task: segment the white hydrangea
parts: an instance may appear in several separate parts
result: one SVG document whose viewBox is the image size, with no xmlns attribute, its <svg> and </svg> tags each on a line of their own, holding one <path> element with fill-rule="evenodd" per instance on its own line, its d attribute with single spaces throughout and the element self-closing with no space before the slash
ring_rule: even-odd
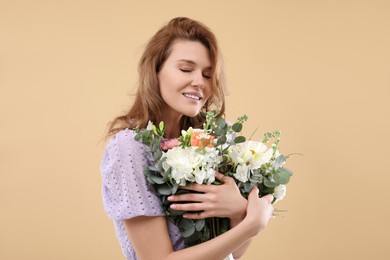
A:
<svg viewBox="0 0 390 260">
<path fill-rule="evenodd" d="M 195 182 L 199 184 L 205 183 L 210 184 L 215 180 L 215 172 L 214 168 L 223 160 L 218 154 L 217 150 L 213 148 L 206 147 L 204 153 L 198 150 L 197 147 L 190 147 L 184 148 L 178 147 L 174 147 L 162 155 L 166 158 L 162 165 L 164 170 L 167 171 L 171 168 L 171 173 L 172 177 L 178 184 L 182 186 L 186 185 L 187 181 L 191 182 Z"/>
</svg>

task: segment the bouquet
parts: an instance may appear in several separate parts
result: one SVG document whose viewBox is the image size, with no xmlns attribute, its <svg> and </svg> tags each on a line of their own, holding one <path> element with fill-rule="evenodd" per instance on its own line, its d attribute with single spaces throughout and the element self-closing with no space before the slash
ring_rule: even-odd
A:
<svg viewBox="0 0 390 260">
<path fill-rule="evenodd" d="M 201 114 L 206 118 L 202 129 L 196 129 L 190 128 L 182 131 L 180 137 L 176 139 L 164 139 L 164 123 L 162 122 L 157 126 L 149 122 L 147 129 L 137 129 L 135 139 L 141 142 L 150 148 L 154 161 L 152 165 L 145 168 L 144 172 L 148 181 L 154 188 L 156 192 L 160 197 L 166 214 L 179 228 L 187 247 L 207 241 L 225 232 L 229 229 L 230 224 L 228 218 L 211 218 L 196 220 L 186 219 L 182 216 L 185 212 L 171 209 L 167 197 L 173 194 L 179 194 L 192 192 L 179 188 L 194 183 L 212 185 L 217 185 L 221 183 L 215 179 L 215 172 L 218 171 L 233 178 L 238 186 L 242 195 L 246 198 L 255 184 L 259 189 L 259 196 L 274 194 L 274 202 L 283 199 L 286 193 L 286 186 L 292 174 L 290 170 L 283 167 L 288 157 L 279 153 L 278 148 L 280 137 L 280 131 L 266 133 L 261 141 L 246 140 L 244 136 L 240 135 L 244 122 L 248 119 L 245 115 L 238 118 L 234 124 L 229 124 L 223 118 L 217 117 L 218 111 Z M 274 141 L 270 148 L 266 145 L 272 138 Z"/>
</svg>

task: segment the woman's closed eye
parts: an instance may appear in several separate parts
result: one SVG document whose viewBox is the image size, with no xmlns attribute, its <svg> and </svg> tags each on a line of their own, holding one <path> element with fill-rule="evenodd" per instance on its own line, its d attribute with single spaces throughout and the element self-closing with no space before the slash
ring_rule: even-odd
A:
<svg viewBox="0 0 390 260">
<path fill-rule="evenodd" d="M 180 68 L 180 72 L 181 71 L 185 73 L 189 73 L 193 71 L 193 69 L 185 68 Z M 202 75 L 205 79 L 210 80 L 211 78 L 212 77 L 208 74 L 202 74 Z"/>
<path fill-rule="evenodd" d="M 203 74 L 203 77 L 207 79 L 208 80 L 212 79 L 211 78 L 211 76 L 207 74 Z"/>
</svg>

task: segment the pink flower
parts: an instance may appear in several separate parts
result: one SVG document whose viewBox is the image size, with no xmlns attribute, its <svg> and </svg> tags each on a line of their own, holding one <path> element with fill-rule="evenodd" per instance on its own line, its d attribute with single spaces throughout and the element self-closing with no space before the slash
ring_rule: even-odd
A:
<svg viewBox="0 0 390 260">
<path fill-rule="evenodd" d="M 179 146 L 181 144 L 179 140 L 176 138 L 172 139 L 163 139 L 161 142 L 160 146 L 163 151 L 166 151 L 175 147 Z"/>
</svg>

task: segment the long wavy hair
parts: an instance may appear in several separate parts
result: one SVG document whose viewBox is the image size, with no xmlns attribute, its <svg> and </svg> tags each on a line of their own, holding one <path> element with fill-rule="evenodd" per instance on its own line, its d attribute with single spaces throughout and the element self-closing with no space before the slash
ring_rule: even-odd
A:
<svg viewBox="0 0 390 260">
<path fill-rule="evenodd" d="M 138 72 L 139 76 L 138 87 L 135 94 L 135 101 L 126 114 L 120 116 L 109 122 L 106 137 L 108 137 L 124 129 L 128 128 L 132 129 L 136 127 L 145 128 L 149 120 L 156 124 L 162 121 L 162 112 L 165 103 L 161 96 L 158 79 L 157 75 L 172 51 L 172 45 L 175 40 L 179 40 L 198 41 L 204 45 L 209 52 L 211 63 L 211 78 L 212 94 L 200 112 L 205 112 L 216 109 L 220 111 L 219 115 L 224 117 L 225 105 L 225 82 L 222 58 L 218 47 L 216 38 L 209 28 L 197 21 L 183 17 L 178 17 L 173 19 L 166 25 L 161 28 L 149 41 L 138 65 Z M 191 127 L 201 127 L 205 119 L 199 114 L 194 117 L 183 116 L 182 121 L 182 130 Z"/>
</svg>

